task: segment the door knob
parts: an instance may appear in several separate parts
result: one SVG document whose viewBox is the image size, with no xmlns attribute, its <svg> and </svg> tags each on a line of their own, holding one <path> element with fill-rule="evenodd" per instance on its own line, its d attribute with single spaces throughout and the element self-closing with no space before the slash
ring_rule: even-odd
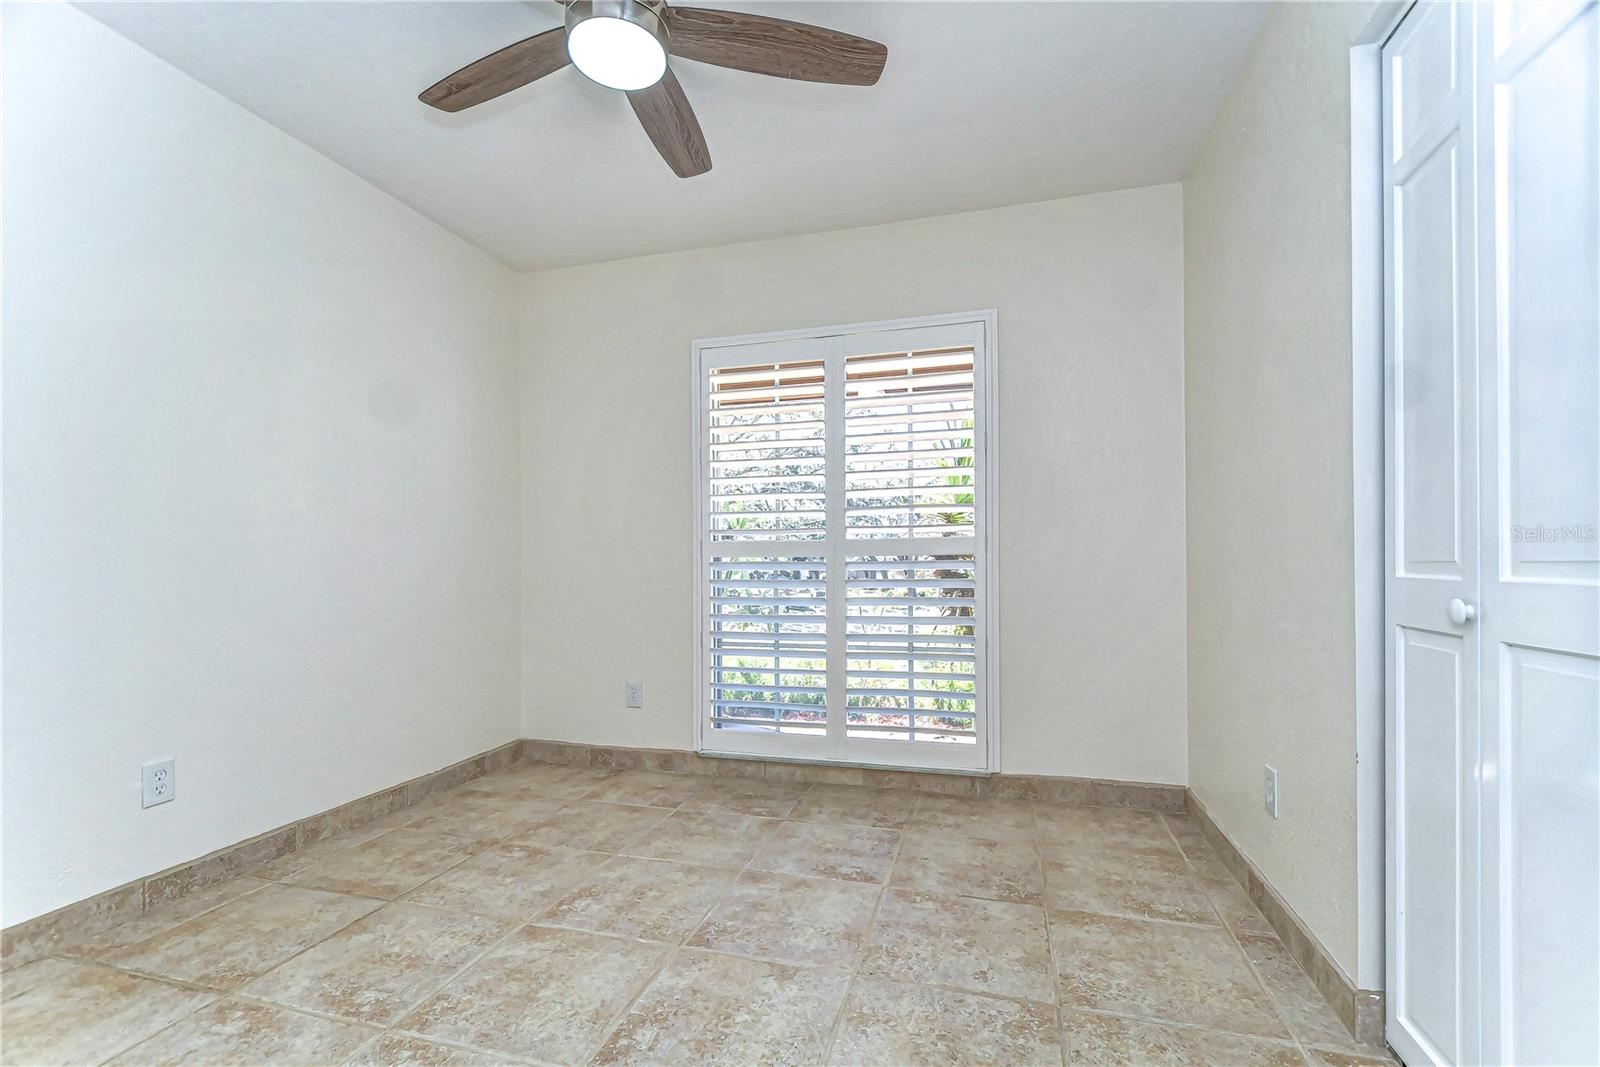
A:
<svg viewBox="0 0 1600 1067">
<path fill-rule="evenodd" d="M 1474 606 L 1459 598 L 1454 598 L 1449 602 L 1448 609 L 1449 616 L 1453 624 L 1463 625 L 1474 620 L 1476 615 L 1476 610 Z"/>
</svg>

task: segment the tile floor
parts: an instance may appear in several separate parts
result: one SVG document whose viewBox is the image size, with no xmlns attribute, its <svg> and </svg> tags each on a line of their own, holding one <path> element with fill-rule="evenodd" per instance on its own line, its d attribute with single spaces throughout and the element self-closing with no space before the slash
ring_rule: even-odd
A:
<svg viewBox="0 0 1600 1067">
<path fill-rule="evenodd" d="M 535 764 L 479 779 L 419 806 L 277 860 L 267 868 L 166 904 L 90 944 L 7 971 L 0 982 L 0 1057 L 6 1064 L 492 1064 L 1123 1064 L 1336 1065 L 1392 1062 L 1353 1042 L 1187 819 L 1134 811 Z"/>
</svg>

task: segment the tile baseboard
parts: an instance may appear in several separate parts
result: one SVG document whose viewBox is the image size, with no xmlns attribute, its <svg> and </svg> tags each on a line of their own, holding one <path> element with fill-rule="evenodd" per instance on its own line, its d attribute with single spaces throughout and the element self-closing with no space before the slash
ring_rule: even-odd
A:
<svg viewBox="0 0 1600 1067">
<path fill-rule="evenodd" d="M 515 740 L 440 769 L 255 836 L 17 924 L 0 931 L 0 965 L 9 968 L 54 952 L 136 917 L 144 911 L 202 888 L 256 870 L 277 858 L 333 835 L 418 803 L 438 793 L 519 761 L 522 741 Z"/>
<path fill-rule="evenodd" d="M 1319 940 L 1309 930 L 1279 892 L 1213 821 L 1202 803 L 1191 790 L 1186 790 L 1187 810 L 1207 840 L 1327 1002 L 1357 1041 L 1379 1047 L 1384 1046 L 1384 991 L 1356 988 Z"/>
<path fill-rule="evenodd" d="M 436 794 L 495 771 L 528 761 L 618 769 L 649 769 L 676 773 L 753 778 L 811 784 L 843 784 L 954 795 L 1002 797 L 1178 813 L 1185 811 L 1185 788 L 1175 785 L 1033 775 L 978 775 L 880 769 L 703 756 L 686 750 L 646 749 L 524 739 L 513 741 L 403 783 L 389 787 L 95 895 L 0 931 L 0 964 L 7 968 L 59 951 L 151 909 L 202 888 L 259 869 L 279 857 L 416 804 Z"/>
<path fill-rule="evenodd" d="M 645 769 L 713 776 L 733 776 L 816 784 L 858 785 L 954 795 L 999 797 L 1147 810 L 1176 814 L 1186 811 L 1185 786 L 1057 776 L 943 772 L 935 770 L 888 770 L 869 767 L 720 756 L 705 756 L 688 750 L 635 748 L 542 740 L 524 740 L 523 759 L 571 765 L 623 769 Z"/>
</svg>

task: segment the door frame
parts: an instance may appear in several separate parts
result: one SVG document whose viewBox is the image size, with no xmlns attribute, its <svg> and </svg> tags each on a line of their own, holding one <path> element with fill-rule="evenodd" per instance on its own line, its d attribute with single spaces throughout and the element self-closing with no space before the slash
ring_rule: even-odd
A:
<svg viewBox="0 0 1600 1067">
<path fill-rule="evenodd" d="M 691 616 L 695 665 L 689 704 L 693 718 L 694 751 L 702 756 L 879 769 L 925 771 L 986 776 L 1000 771 L 1001 682 L 1000 677 L 1000 518 L 999 347 L 996 308 L 982 310 L 694 339 L 691 343 L 691 386 L 694 429 L 691 499 L 697 501 L 692 537 L 693 590 Z M 977 686 L 980 710 L 979 732 L 984 758 L 979 765 L 966 768 L 787 755 L 780 752 L 738 752 L 707 749 L 705 733 L 705 691 L 700 669 L 705 661 L 704 591 L 706 515 L 699 505 L 707 472 L 702 441 L 705 414 L 702 353 L 716 348 L 789 340 L 809 340 L 861 333 L 968 324 L 980 327 L 984 341 L 976 377 L 978 434 L 981 439 L 979 538 L 979 610 L 985 623 L 980 634 L 980 653 Z"/>
<path fill-rule="evenodd" d="M 1356 760 L 1357 972 L 1353 982 L 1359 990 L 1387 990 L 1388 887 L 1387 882 L 1389 727 L 1387 708 L 1385 443 L 1383 107 L 1382 50 L 1417 0 L 1387 0 L 1376 7 L 1350 49 L 1351 157 L 1352 441 Z"/>
</svg>

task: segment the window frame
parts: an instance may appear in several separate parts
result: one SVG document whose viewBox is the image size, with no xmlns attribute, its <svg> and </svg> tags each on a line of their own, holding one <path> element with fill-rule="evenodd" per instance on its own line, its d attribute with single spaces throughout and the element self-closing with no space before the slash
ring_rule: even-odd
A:
<svg viewBox="0 0 1600 1067">
<path fill-rule="evenodd" d="M 985 310 L 696 339 L 691 341 L 692 457 L 694 516 L 691 555 L 693 571 L 691 618 L 693 653 L 691 708 L 695 752 L 707 756 L 889 769 L 936 770 L 954 773 L 987 774 L 999 771 L 1001 700 L 999 670 L 1000 643 L 998 373 L 997 310 Z M 708 663 L 708 640 L 704 614 L 710 590 L 709 557 L 705 550 L 709 529 L 707 442 L 710 410 L 707 388 L 708 356 L 730 347 L 790 341 L 816 343 L 854 335 L 965 325 L 975 328 L 974 359 L 975 465 L 978 473 L 975 568 L 978 576 L 979 650 L 976 688 L 979 708 L 976 749 L 968 760 L 939 759 L 941 751 L 958 756 L 957 746 L 892 741 L 853 746 L 859 751 L 884 747 L 884 759 L 849 758 L 830 751 L 828 742 L 805 744 L 803 735 L 741 734 L 737 750 L 710 744 L 708 689 L 704 678 Z"/>
</svg>

